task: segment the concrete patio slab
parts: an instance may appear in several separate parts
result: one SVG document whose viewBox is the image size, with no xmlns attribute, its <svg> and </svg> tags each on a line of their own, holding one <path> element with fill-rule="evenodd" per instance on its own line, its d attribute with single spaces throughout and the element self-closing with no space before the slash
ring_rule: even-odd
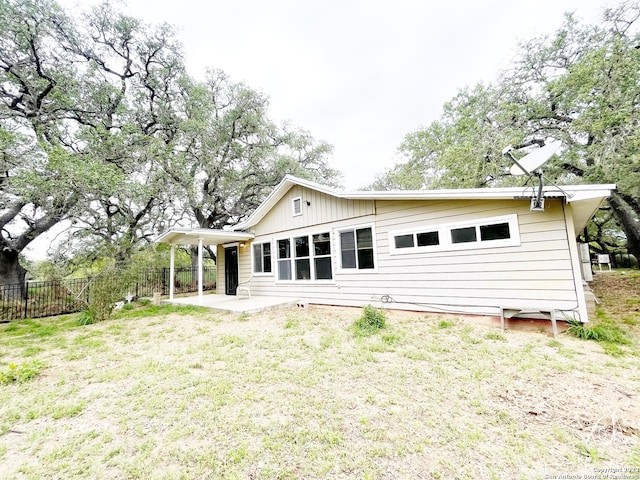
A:
<svg viewBox="0 0 640 480">
<path fill-rule="evenodd" d="M 250 298 L 227 295 L 215 294 L 206 294 L 200 299 L 197 295 L 175 298 L 170 301 L 165 299 L 162 301 L 176 304 L 201 306 L 220 311 L 236 313 L 254 313 L 265 310 L 278 308 L 282 308 L 295 305 L 300 301 L 294 298 L 263 296 L 254 296 Z"/>
</svg>

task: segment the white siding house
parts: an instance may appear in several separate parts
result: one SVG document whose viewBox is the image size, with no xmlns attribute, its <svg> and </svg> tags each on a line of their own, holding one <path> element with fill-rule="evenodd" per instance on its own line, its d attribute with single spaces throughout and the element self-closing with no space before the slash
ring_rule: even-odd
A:
<svg viewBox="0 0 640 480">
<path fill-rule="evenodd" d="M 248 219 L 217 239 L 218 293 L 234 294 L 238 282 L 250 281 L 251 295 L 289 297 L 315 304 L 355 306 L 384 303 L 390 308 L 413 310 L 499 315 L 503 308 L 564 311 L 567 316 L 587 321 L 587 310 L 575 238 L 615 185 L 545 187 L 545 211 L 531 211 L 530 206 L 531 188 L 515 188 L 374 192 L 340 192 L 288 175 Z M 180 243 L 181 236 L 168 233 L 159 240 Z M 204 242 L 213 241 L 214 232 L 200 231 Z"/>
</svg>

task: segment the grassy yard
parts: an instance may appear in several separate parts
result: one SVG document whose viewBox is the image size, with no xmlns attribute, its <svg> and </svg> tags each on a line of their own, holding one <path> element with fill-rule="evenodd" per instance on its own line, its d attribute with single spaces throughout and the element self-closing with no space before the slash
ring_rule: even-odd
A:
<svg viewBox="0 0 640 480">
<path fill-rule="evenodd" d="M 623 274 L 615 285 L 595 284 L 601 302 L 598 321 L 618 325 L 635 338 L 630 344 L 614 346 L 562 335 L 557 342 L 548 332 L 509 330 L 503 336 L 497 323 L 489 319 L 388 311 L 386 328 L 370 336 L 357 336 L 351 327 L 362 309 L 315 307 L 237 316 L 193 308 L 157 307 L 124 312 L 117 318 L 96 325 L 78 326 L 77 316 L 14 322 L 0 328 L 0 478 L 21 479 L 59 478 L 246 479 L 321 478 L 344 479 L 477 479 L 550 478 L 562 475 L 598 475 L 598 469 L 623 468 L 640 477 L 640 349 L 637 342 L 640 319 L 640 274 Z"/>
</svg>

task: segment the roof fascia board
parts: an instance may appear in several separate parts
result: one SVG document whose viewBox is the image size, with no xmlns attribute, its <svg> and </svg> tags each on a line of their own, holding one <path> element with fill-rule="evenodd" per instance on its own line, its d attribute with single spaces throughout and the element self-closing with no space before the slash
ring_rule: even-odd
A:
<svg viewBox="0 0 640 480">
<path fill-rule="evenodd" d="M 287 174 L 269 195 L 247 219 L 231 228 L 232 231 L 241 231 L 256 225 L 277 203 L 293 185 L 297 185 L 307 188 L 338 198 L 357 200 L 452 200 L 479 199 L 490 200 L 513 199 L 524 199 L 531 198 L 534 187 L 507 187 L 487 188 L 405 191 L 401 190 L 387 191 L 339 191 Z M 554 186 L 544 186 L 544 194 L 556 197 L 566 197 L 569 202 L 608 197 L 616 188 L 616 184 L 605 184 L 601 185 L 571 185 L 558 187 Z"/>
<path fill-rule="evenodd" d="M 192 229 L 176 228 L 167 231 L 158 236 L 153 243 L 158 243 L 181 244 L 182 241 L 188 244 L 193 244 L 185 240 L 191 238 L 198 239 L 200 238 L 208 240 L 215 239 L 223 242 L 232 241 L 250 240 L 256 237 L 252 233 L 244 232 L 236 232 L 228 230 L 223 230 L 196 228 Z"/>
</svg>

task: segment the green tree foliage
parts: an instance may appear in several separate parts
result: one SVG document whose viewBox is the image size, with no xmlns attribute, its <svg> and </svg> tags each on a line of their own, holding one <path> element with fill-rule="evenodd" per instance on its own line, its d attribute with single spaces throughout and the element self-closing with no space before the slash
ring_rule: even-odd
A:
<svg viewBox="0 0 640 480">
<path fill-rule="evenodd" d="M 0 185 L 0 205 L 2 209 L 0 216 L 0 277 L 7 283 L 23 283 L 25 271 L 19 264 L 18 255 L 30 241 L 68 215 L 69 211 L 79 202 L 79 194 L 68 174 L 72 171 L 73 156 L 82 153 L 65 147 L 71 142 L 69 132 L 72 127 L 67 114 L 74 95 L 78 89 L 75 80 L 69 73 L 74 67 L 64 57 L 64 48 L 60 42 L 50 42 L 60 38 L 58 26 L 72 30 L 68 20 L 56 6 L 49 3 L 17 5 L 0 0 L 0 136 L 2 181 Z M 92 165 L 82 167 L 91 170 Z"/>
<path fill-rule="evenodd" d="M 441 119 L 408 135 L 400 148 L 406 160 L 377 178 L 374 188 L 406 188 L 475 187 L 513 184 L 514 180 L 504 174 L 507 162 L 500 153 L 508 144 L 522 148 L 554 139 L 562 140 L 564 148 L 557 157 L 545 166 L 545 175 L 558 182 L 591 183 L 617 183 L 618 191 L 608 200 L 614 219 L 624 231 L 630 252 L 640 256 L 640 36 L 638 32 L 639 4 L 625 1 L 617 7 L 606 11 L 600 25 L 584 25 L 568 14 L 563 25 L 553 36 L 532 39 L 521 45 L 511 68 L 503 73 L 496 84 L 463 90 L 445 106 Z"/>
<path fill-rule="evenodd" d="M 267 117 L 268 99 L 244 85 L 231 82 L 222 72 L 212 70 L 204 82 L 195 82 L 185 71 L 181 48 L 170 25 L 148 25 L 113 9 L 108 1 L 74 17 L 66 13 L 52 0 L 0 0 L 0 192 L 0 283 L 23 283 L 25 273 L 18 256 L 30 242 L 63 220 L 71 222 L 66 241 L 61 243 L 58 257 L 113 258 L 118 264 L 128 261 L 134 252 L 159 232 L 176 224 L 220 227 L 242 221 L 286 172 L 310 178 L 335 179 L 338 173 L 328 168 L 325 158 L 331 147 L 314 141 L 307 133 L 275 124 Z"/>
<path fill-rule="evenodd" d="M 238 223 L 247 217 L 262 201 L 287 173 L 315 180 L 321 180 L 335 185 L 339 178 L 339 173 L 328 166 L 326 159 L 332 148 L 324 142 L 317 142 L 306 132 L 292 129 L 287 125 L 277 125 L 268 118 L 268 98 L 243 84 L 231 81 L 221 70 L 208 70 L 205 82 L 192 82 L 185 86 L 185 120 L 180 126 L 181 149 L 178 155 L 166 158 L 165 167 L 178 193 L 175 198 L 181 201 L 181 210 L 187 212 L 199 228 L 220 228 Z"/>
<path fill-rule="evenodd" d="M 147 28 L 136 20 L 120 15 L 104 3 L 78 21 L 68 16 L 52 1 L 0 0 L 0 55 L 0 137 L 4 178 L 0 191 L 2 211 L 0 221 L 1 235 L 0 280 L 4 283 L 23 283 L 24 270 L 17 261 L 17 255 L 34 239 L 62 220 L 73 219 L 80 223 L 74 231 L 82 233 L 90 226 L 93 233 L 113 245 L 115 237 L 125 248 L 130 248 L 152 209 L 162 211 L 159 192 L 164 191 L 156 180 L 158 170 L 150 159 L 161 154 L 172 133 L 165 100 L 175 93 L 169 90 L 183 71 L 178 47 L 167 28 Z M 118 207 L 113 213 L 106 209 L 113 205 Z"/>
<path fill-rule="evenodd" d="M 268 98 L 243 84 L 231 81 L 221 70 L 209 70 L 204 82 L 190 84 L 185 91 L 187 98 L 186 111 L 187 119 L 182 125 L 181 132 L 184 149 L 179 160 L 166 165 L 179 188 L 185 189 L 186 209 L 191 211 L 199 226 L 205 228 L 216 228 L 237 223 L 245 218 L 286 174 L 290 173 L 317 180 L 324 179 L 334 183 L 339 173 L 328 167 L 325 157 L 332 150 L 326 143 L 317 143 L 305 132 L 292 130 L 287 126 L 278 126 L 268 118 Z"/>
<path fill-rule="evenodd" d="M 400 189 L 441 188 L 477 188 L 491 186 L 506 181 L 501 153 L 504 146 L 512 143 L 517 134 L 509 125 L 505 125 L 505 112 L 495 108 L 502 100 L 502 92 L 494 86 L 477 85 L 474 89 L 465 88 L 443 106 L 443 112 L 439 120 L 435 121 L 425 128 L 407 135 L 400 148 L 407 161 L 379 176 L 372 187 L 380 189 L 396 188 Z"/>
<path fill-rule="evenodd" d="M 98 156 L 100 161 L 114 166 L 116 182 L 103 188 L 83 205 L 82 210 L 73 216 L 73 226 L 69 231 L 68 239 L 57 253 L 69 257 L 77 255 L 91 258 L 112 257 L 120 264 L 127 262 L 140 244 L 149 243 L 153 235 L 172 223 L 176 216 L 170 187 L 162 164 L 176 151 L 177 135 L 182 117 L 182 85 L 186 80 L 180 45 L 175 41 L 172 28 L 167 25 L 150 26 L 114 11 L 106 2 L 83 16 L 85 26 L 79 39 L 69 37 L 69 50 L 85 63 L 86 71 L 79 71 L 81 83 L 87 87 L 87 102 L 102 112 L 99 124 L 85 126 L 80 136 L 90 154 Z"/>
</svg>

